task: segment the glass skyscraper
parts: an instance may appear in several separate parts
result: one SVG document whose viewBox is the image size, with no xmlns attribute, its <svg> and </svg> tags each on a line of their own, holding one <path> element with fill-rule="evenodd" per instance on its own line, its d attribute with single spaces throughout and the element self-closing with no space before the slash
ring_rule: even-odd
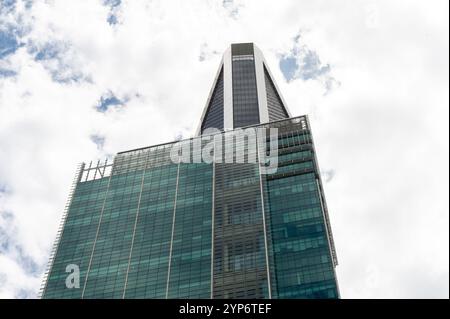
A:
<svg viewBox="0 0 450 319">
<path fill-rule="evenodd" d="M 291 117 L 259 49 L 251 43 L 234 44 L 225 52 L 211 90 L 195 137 L 189 139 L 117 153 L 113 160 L 80 165 L 56 241 L 42 289 L 42 298 L 339 298 L 335 269 L 337 261 L 324 193 L 308 116 Z M 275 170 L 267 170 L 269 153 L 276 144 Z M 250 133 L 255 131 L 267 133 L 241 139 L 235 134 L 244 131 Z M 212 160 L 195 160 L 207 154 Z M 174 157 L 174 148 L 178 156 L 182 149 L 184 157 Z M 237 160 L 241 154 L 245 161 Z"/>
</svg>

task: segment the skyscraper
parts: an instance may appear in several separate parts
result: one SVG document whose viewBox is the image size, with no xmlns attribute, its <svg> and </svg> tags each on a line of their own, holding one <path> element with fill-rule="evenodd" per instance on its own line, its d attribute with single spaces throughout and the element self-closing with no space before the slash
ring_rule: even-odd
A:
<svg viewBox="0 0 450 319">
<path fill-rule="evenodd" d="M 339 294 L 335 272 L 337 262 L 326 203 L 309 122 L 307 116 L 291 117 L 260 50 L 251 43 L 234 44 L 225 52 L 202 115 L 196 137 L 189 139 L 117 153 L 112 162 L 83 163 L 79 167 L 50 262 L 48 274 L 42 288 L 42 298 L 338 298 Z"/>
</svg>

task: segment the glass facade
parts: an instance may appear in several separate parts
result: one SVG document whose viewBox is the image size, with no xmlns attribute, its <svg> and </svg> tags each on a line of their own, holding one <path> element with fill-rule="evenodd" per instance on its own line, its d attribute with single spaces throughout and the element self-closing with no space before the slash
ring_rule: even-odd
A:
<svg viewBox="0 0 450 319">
<path fill-rule="evenodd" d="M 175 142 L 116 154 L 112 164 L 83 165 L 76 178 L 67 213 L 43 291 L 42 298 L 297 298 L 339 298 L 339 293 L 334 268 L 337 264 L 330 224 L 311 133 L 307 117 L 303 116 L 260 125 L 256 127 L 278 129 L 278 170 L 270 174 L 263 174 L 259 163 L 225 163 L 219 160 L 218 146 L 213 147 L 214 162 L 173 162 L 170 153 Z M 80 272 L 78 288 L 68 288 L 65 283 L 70 273 L 66 271 L 67 265 L 78 265 Z M 234 150 L 244 150 L 245 154 L 259 156 L 248 143 L 238 144 Z M 257 139 L 258 149 L 269 147 L 268 141 Z M 183 141 L 190 149 L 200 137 Z M 218 135 L 226 145 L 226 132 Z"/>
<path fill-rule="evenodd" d="M 259 113 L 257 89 L 254 56 L 253 54 L 239 55 L 232 55 L 232 85 L 233 107 L 233 118 L 234 128 L 247 126 L 256 124 L 260 122 Z"/>
<path fill-rule="evenodd" d="M 267 288 L 267 275 L 263 221 L 259 167 L 258 163 L 215 163 L 215 174 L 214 183 L 215 187 L 214 202 L 214 241 L 213 270 L 213 298 L 269 298 Z M 244 140 L 236 143 L 234 154 L 238 150 L 243 150 L 247 156 L 255 155 L 248 152 L 256 153 L 256 148 L 251 149 Z M 230 144 L 230 140 L 223 139 L 226 148 Z M 236 162 L 235 154 L 232 161 Z"/>
<path fill-rule="evenodd" d="M 67 289 L 65 283 L 67 275 L 66 270 L 67 265 L 74 264 L 79 266 L 80 272 L 80 282 L 84 282 L 85 280 L 93 245 L 95 241 L 96 233 L 105 197 L 108 187 L 108 179 L 99 179 L 83 182 L 78 182 L 75 189 L 68 214 L 63 229 L 63 235 L 59 243 L 57 251 L 52 264 L 51 272 L 47 280 L 44 298 L 81 298 L 82 289 Z"/>
<path fill-rule="evenodd" d="M 326 208 L 318 166 L 311 134 L 307 119 L 300 125 L 285 124 L 292 120 L 277 122 L 281 124 L 278 139 L 278 168 L 276 173 L 265 175 L 264 194 L 266 201 L 271 238 L 271 265 L 274 270 L 276 286 L 272 293 L 275 298 L 338 298 L 339 294 L 334 269 L 337 262 L 328 215 Z"/>
</svg>

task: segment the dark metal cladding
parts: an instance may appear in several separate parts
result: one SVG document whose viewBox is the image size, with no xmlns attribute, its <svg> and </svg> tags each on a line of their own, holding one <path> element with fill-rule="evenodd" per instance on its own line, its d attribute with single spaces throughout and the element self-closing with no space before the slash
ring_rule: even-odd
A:
<svg viewBox="0 0 450 319">
<path fill-rule="evenodd" d="M 265 81 L 267 96 L 267 103 L 269 115 L 269 120 L 272 121 L 283 119 L 289 117 L 287 112 L 272 80 L 264 64 L 264 73 Z"/>
<path fill-rule="evenodd" d="M 203 122 L 202 123 L 201 132 L 208 128 L 215 128 L 223 131 L 224 121 L 224 94 L 223 71 L 223 67 L 222 67 L 209 102 L 208 108 Z"/>
<path fill-rule="evenodd" d="M 238 55 L 253 55 L 254 53 L 253 43 L 239 43 L 237 44 L 232 44 L 231 47 L 232 54 L 233 56 Z"/>
<path fill-rule="evenodd" d="M 253 52 L 253 44 L 237 44 L 233 54 L 233 44 L 232 47 L 232 78 L 233 100 L 233 127 L 236 128 L 252 125 L 260 123 L 258 99 L 254 57 Z M 251 51 L 249 48 L 251 45 Z"/>
</svg>

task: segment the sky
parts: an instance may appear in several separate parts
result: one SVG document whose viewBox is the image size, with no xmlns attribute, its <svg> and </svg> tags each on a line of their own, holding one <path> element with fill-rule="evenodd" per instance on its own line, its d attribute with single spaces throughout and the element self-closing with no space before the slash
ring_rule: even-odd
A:
<svg viewBox="0 0 450 319">
<path fill-rule="evenodd" d="M 143 1 L 139 0 L 50 0 L 46 1 L 0 0 L 0 298 L 36 298 L 78 162 L 108 158 L 120 151 L 166 142 L 194 135 L 223 52 L 232 42 L 254 42 L 262 51 L 292 115 L 309 115 L 319 159 L 339 263 L 336 269 L 342 298 L 449 298 L 449 182 L 448 178 L 449 32 L 448 1 L 374 0 L 305 1 L 291 0 L 268 1 L 264 0 L 190 0 Z"/>
</svg>

